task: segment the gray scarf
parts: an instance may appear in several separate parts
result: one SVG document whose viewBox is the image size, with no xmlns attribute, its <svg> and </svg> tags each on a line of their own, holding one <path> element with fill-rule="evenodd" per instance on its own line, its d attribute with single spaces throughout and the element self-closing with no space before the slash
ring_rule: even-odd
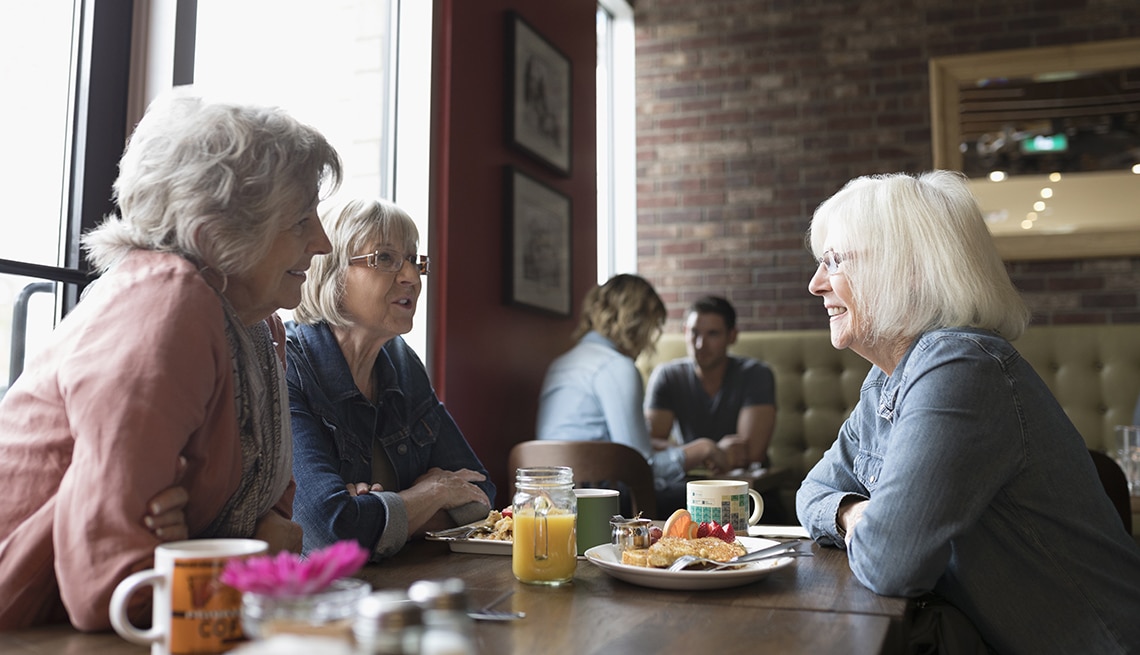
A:
<svg viewBox="0 0 1140 655">
<path fill-rule="evenodd" d="M 276 352 L 268 324 L 262 321 L 246 329 L 229 302 L 219 294 L 225 312 L 227 340 L 231 350 L 235 384 L 235 398 L 242 456 L 241 477 L 238 488 L 201 537 L 253 537 L 258 519 L 269 511 L 285 491 L 292 476 L 291 433 L 289 429 L 287 394 L 282 367 Z"/>
</svg>

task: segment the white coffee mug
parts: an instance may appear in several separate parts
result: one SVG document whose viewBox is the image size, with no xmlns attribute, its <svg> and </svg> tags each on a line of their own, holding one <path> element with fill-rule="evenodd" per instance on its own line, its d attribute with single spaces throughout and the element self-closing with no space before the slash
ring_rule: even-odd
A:
<svg viewBox="0 0 1140 655">
<path fill-rule="evenodd" d="M 763 500 L 759 493 L 751 488 L 748 482 L 733 480 L 696 480 L 687 483 L 687 510 L 695 523 L 716 521 L 720 525 L 731 524 L 735 532 L 745 535 L 749 525 L 755 525 L 759 520 L 764 510 Z M 748 513 L 748 500 L 750 496 L 754 502 L 755 506 L 751 514 Z"/>
<path fill-rule="evenodd" d="M 151 655 L 193 654 L 212 655 L 225 652 L 239 645 L 244 639 L 241 623 L 241 593 L 218 580 L 229 559 L 268 553 L 268 545 L 265 541 L 250 539 L 204 539 L 172 542 L 155 547 L 154 568 L 137 572 L 124 579 L 115 589 L 110 602 L 110 619 L 115 631 L 126 640 L 143 645 L 151 645 Z M 152 628 L 141 631 L 131 623 L 127 614 L 129 600 L 136 590 L 147 585 L 153 586 Z"/>
</svg>

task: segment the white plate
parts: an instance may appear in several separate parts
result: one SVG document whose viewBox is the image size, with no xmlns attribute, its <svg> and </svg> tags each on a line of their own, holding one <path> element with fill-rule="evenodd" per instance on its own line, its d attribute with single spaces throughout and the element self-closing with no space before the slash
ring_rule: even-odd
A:
<svg viewBox="0 0 1140 655">
<path fill-rule="evenodd" d="M 725 588 L 743 585 L 762 579 L 773 571 L 792 564 L 794 558 L 786 557 L 745 564 L 742 568 L 716 571 L 691 570 L 672 572 L 662 569 L 632 566 L 621 563 L 620 556 L 612 544 L 604 544 L 588 549 L 585 554 L 586 559 L 598 566 L 614 578 L 642 586 L 670 590 L 696 590 Z M 744 537 L 738 537 L 738 541 L 750 552 L 780 543 L 772 540 Z"/>
<path fill-rule="evenodd" d="M 433 533 L 428 533 L 424 539 L 431 541 L 447 541 L 450 549 L 454 552 L 500 555 L 512 555 L 512 541 L 493 540 L 487 539 L 449 537 L 445 534 L 440 535 Z M 479 521 L 467 526 L 484 523 Z"/>
<path fill-rule="evenodd" d="M 481 539 L 458 539 L 450 541 L 449 546 L 453 552 L 499 555 L 511 556 L 513 543 L 510 541 L 504 541 Z"/>
</svg>

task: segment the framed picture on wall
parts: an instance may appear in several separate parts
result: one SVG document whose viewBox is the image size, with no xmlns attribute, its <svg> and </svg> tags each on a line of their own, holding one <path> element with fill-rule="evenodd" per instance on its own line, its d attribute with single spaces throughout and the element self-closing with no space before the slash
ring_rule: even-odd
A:
<svg viewBox="0 0 1140 655">
<path fill-rule="evenodd" d="M 527 306 L 562 316 L 571 315 L 571 198 L 508 165 L 505 170 L 505 191 L 507 248 L 507 264 L 504 268 L 506 277 L 506 299 L 509 304 Z"/>
<path fill-rule="evenodd" d="M 506 45 L 507 133 L 509 143 L 525 152 L 564 176 L 569 176 L 571 169 L 571 61 L 548 42 L 516 13 L 506 12 Z"/>
</svg>

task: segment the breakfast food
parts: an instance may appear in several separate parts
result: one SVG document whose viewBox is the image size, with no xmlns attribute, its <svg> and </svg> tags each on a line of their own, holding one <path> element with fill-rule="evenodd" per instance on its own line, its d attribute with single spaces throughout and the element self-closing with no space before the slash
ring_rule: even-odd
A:
<svg viewBox="0 0 1140 655">
<path fill-rule="evenodd" d="M 513 537 L 513 511 L 511 507 L 507 507 L 501 511 L 493 509 L 490 511 L 486 520 L 487 530 L 473 533 L 471 537 L 475 539 L 502 541 L 512 541 Z"/>
<path fill-rule="evenodd" d="M 686 555 L 694 555 L 723 562 L 746 553 L 745 547 L 737 542 L 728 542 L 716 537 L 707 537 L 692 539 L 673 537 L 663 537 L 658 542 L 645 549 L 627 550 L 622 552 L 622 563 L 637 566 L 659 568 L 666 568 L 679 558 Z"/>
<path fill-rule="evenodd" d="M 695 523 L 687 511 L 679 508 L 666 522 L 659 539 L 654 540 L 647 548 L 626 548 L 621 551 L 622 564 L 658 568 L 666 568 L 679 558 L 686 555 L 694 555 L 723 562 L 746 553 L 746 549 L 736 539 L 731 525 L 722 526 L 714 522 Z"/>
</svg>

